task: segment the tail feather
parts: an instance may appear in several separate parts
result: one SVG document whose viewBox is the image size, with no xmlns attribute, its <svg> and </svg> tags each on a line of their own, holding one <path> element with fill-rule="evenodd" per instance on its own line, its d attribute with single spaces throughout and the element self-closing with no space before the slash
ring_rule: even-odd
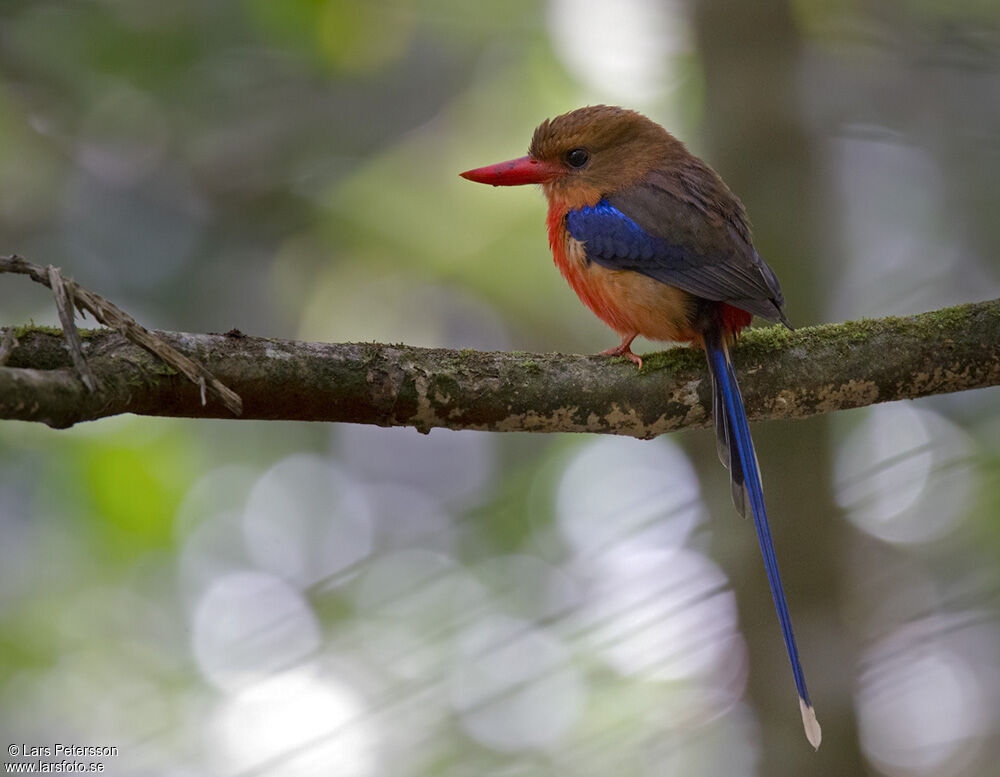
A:
<svg viewBox="0 0 1000 777">
<path fill-rule="evenodd" d="M 744 481 L 743 469 L 736 445 L 736 437 L 731 433 L 729 415 L 725 409 L 722 387 L 719 386 L 714 373 L 712 373 L 713 393 L 713 412 L 717 441 L 717 451 L 721 462 L 731 473 L 731 490 L 733 502 L 741 517 L 746 517 L 746 508 L 748 501 Z"/>
<path fill-rule="evenodd" d="M 713 409 L 713 417 L 716 431 L 718 456 L 724 467 L 730 470 L 732 458 L 730 453 L 731 443 L 728 425 L 728 418 L 725 412 L 721 391 L 717 383 L 714 372 L 710 372 L 712 383 Z"/>
<path fill-rule="evenodd" d="M 800 707 L 807 738 L 814 747 L 819 748 L 821 731 L 810 702 L 778 567 L 765 506 L 759 468 L 740 391 L 727 347 L 720 332 L 716 331 L 705 337 L 705 348 L 713 384 L 713 406 L 718 447 L 720 458 L 730 471 L 733 500 L 738 511 L 744 516 L 749 505 L 756 529 L 767 576 L 800 699 Z"/>
</svg>

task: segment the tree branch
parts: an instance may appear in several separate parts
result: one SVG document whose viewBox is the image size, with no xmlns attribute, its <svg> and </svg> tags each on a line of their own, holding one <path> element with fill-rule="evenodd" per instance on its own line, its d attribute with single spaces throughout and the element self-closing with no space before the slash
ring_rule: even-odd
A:
<svg viewBox="0 0 1000 777">
<path fill-rule="evenodd" d="M 614 433 L 645 438 L 709 422 L 710 386 L 701 352 L 680 347 L 645 357 L 642 373 L 625 360 L 594 356 L 461 351 L 378 344 L 323 344 L 250 337 L 235 331 L 225 335 L 158 332 L 158 337 L 203 365 L 244 399 L 244 419 L 331 421 L 413 426 L 425 432 L 433 427 L 509 431 Z M 1000 385 L 1000 299 L 908 317 L 870 320 L 787 331 L 778 327 L 749 330 L 732 353 L 751 419 L 794 418 L 881 402 Z M 74 372 L 61 331 L 27 326 L 18 330 L 0 372 L 0 418 L 43 422 L 57 428 L 126 412 L 156 416 L 232 418 L 232 414 L 214 397 L 203 405 L 199 388 L 113 330 L 81 330 L 84 355 L 104 389 L 99 393 L 88 392 Z"/>
<path fill-rule="evenodd" d="M 99 380 L 86 361 L 75 322 L 74 313 L 77 308 L 82 313 L 89 312 L 100 323 L 120 333 L 124 338 L 146 350 L 187 377 L 199 387 L 204 405 L 207 393 L 217 397 L 237 416 L 242 412 L 242 400 L 203 366 L 178 352 L 137 322 L 127 313 L 103 297 L 82 287 L 74 281 L 63 277 L 60 270 L 50 265 L 45 269 L 16 255 L 0 256 L 0 273 L 13 273 L 27 276 L 32 280 L 48 287 L 53 291 L 58 313 L 74 367 L 89 391 L 98 394 L 102 388 Z"/>
</svg>

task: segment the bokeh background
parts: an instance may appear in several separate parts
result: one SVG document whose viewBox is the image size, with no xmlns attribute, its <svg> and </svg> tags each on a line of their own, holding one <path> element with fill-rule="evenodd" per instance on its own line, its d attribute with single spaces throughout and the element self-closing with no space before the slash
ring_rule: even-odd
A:
<svg viewBox="0 0 1000 777">
<path fill-rule="evenodd" d="M 312 424 L 115 418 L 59 432 L 23 423 L 0 423 L 0 737 L 2 743 L 115 745 L 104 772 L 123 775 L 306 775 L 422 777 L 572 775 L 1000 775 L 1000 395 L 993 389 L 755 427 L 778 550 L 824 741 L 817 755 L 808 746 L 751 524 L 736 519 L 710 432 L 694 431 L 647 442 L 613 438 L 432 432 Z M 796 325 L 917 312 L 1000 295 L 1000 5 L 980 0 L 575 0 L 471 2 L 464 0 L 4 0 L 0 5 L 0 250 L 61 268 L 152 327 L 338 341 L 367 340 L 476 348 L 594 352 L 617 342 L 566 289 L 547 254 L 541 193 L 473 186 L 458 171 L 522 154 L 538 121 L 586 103 L 609 102 L 645 110 L 717 168 L 750 209 L 758 247 L 780 276 Z M 0 277 L 0 324 L 55 323 L 49 297 L 20 277 Z"/>
</svg>

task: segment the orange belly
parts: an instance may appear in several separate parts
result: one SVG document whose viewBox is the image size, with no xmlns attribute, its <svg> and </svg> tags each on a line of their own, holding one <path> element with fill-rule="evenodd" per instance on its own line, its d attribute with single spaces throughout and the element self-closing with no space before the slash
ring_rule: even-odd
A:
<svg viewBox="0 0 1000 777">
<path fill-rule="evenodd" d="M 592 262 L 588 264 L 585 259 L 582 244 L 570 238 L 562 261 L 556 260 L 557 265 L 581 300 L 604 322 L 621 335 L 639 334 L 651 340 L 670 341 L 690 341 L 698 338 L 690 326 L 694 298 L 688 293 L 633 271 L 611 270 Z"/>
<path fill-rule="evenodd" d="M 551 209 L 549 215 L 549 239 L 556 265 L 583 303 L 613 330 L 624 336 L 638 334 L 650 339 L 682 342 L 697 340 L 699 336 L 689 326 L 695 298 L 687 292 L 660 282 L 636 272 L 608 269 L 586 259 L 583 244 L 568 235 L 563 221 L 565 209 Z"/>
</svg>

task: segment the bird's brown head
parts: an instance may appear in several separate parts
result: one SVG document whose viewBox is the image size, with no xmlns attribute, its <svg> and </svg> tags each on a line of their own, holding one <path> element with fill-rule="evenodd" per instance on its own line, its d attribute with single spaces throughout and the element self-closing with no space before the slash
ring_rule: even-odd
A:
<svg viewBox="0 0 1000 777">
<path fill-rule="evenodd" d="M 596 203 L 599 199 L 639 179 L 655 167 L 663 164 L 673 156 L 686 153 L 681 143 L 659 125 L 637 112 L 613 106 L 598 105 L 581 108 L 544 121 L 536 128 L 526 157 L 462 173 L 467 179 L 495 185 L 542 184 L 549 196 L 570 202 L 574 206 Z"/>
</svg>

